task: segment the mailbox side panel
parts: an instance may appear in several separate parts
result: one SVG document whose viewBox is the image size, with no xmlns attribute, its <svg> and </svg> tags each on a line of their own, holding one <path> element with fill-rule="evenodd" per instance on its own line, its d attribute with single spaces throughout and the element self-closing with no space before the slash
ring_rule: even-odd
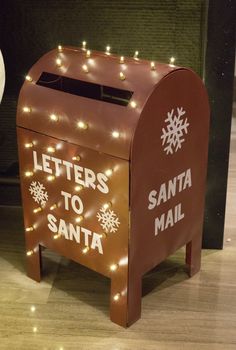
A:
<svg viewBox="0 0 236 350">
<path fill-rule="evenodd" d="M 201 244 L 204 204 L 206 171 L 208 146 L 209 110 L 207 94 L 201 81 L 191 70 L 181 69 L 170 74 L 158 84 L 147 102 L 136 130 L 133 142 L 131 157 L 131 226 L 130 263 L 135 274 L 142 274 L 148 271 L 182 246 L 195 239 Z"/>
<path fill-rule="evenodd" d="M 60 254 L 107 276 L 111 277 L 110 265 L 119 263 L 120 267 L 118 275 L 127 277 L 128 248 L 128 216 L 129 166 L 128 162 L 100 153 L 90 149 L 65 142 L 21 128 L 17 128 L 21 179 L 22 198 L 24 211 L 26 250 L 31 253 L 27 258 L 28 274 L 32 277 L 35 266 L 34 257 L 40 246 L 47 247 Z M 104 203 L 109 205 L 104 207 Z"/>
</svg>

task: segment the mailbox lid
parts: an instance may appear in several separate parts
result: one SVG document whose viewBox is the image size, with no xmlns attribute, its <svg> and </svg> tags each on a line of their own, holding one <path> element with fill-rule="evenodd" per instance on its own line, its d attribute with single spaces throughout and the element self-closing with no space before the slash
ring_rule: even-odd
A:
<svg viewBox="0 0 236 350">
<path fill-rule="evenodd" d="M 31 69 L 20 93 L 17 114 L 17 125 L 24 128 L 92 149 L 124 159 L 129 161 L 131 144 L 135 129 L 146 101 L 157 83 L 165 76 L 178 68 L 167 64 L 155 63 L 155 70 L 151 69 L 150 61 L 128 58 L 124 58 L 124 64 L 120 64 L 120 57 L 115 55 L 92 51 L 90 57 L 86 57 L 86 50 L 70 47 L 64 47 L 61 52 L 54 50 L 43 56 Z M 88 72 L 84 70 L 86 64 Z M 122 80 L 119 73 L 123 73 Z M 61 60 L 59 66 L 57 59 Z M 78 124 L 85 127 L 81 129 Z M 54 120 L 50 118 L 54 114 Z"/>
</svg>

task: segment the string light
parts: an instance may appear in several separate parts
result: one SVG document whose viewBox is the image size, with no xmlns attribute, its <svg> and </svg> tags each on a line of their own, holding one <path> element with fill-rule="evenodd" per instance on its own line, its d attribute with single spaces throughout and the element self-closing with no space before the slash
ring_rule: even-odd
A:
<svg viewBox="0 0 236 350">
<path fill-rule="evenodd" d="M 60 45 L 58 45 L 58 51 L 61 52 L 62 52 L 62 46 Z"/>
<path fill-rule="evenodd" d="M 121 56 L 120 59 L 120 64 L 123 64 L 124 62 L 124 56 Z"/>
<path fill-rule="evenodd" d="M 83 216 L 81 215 L 77 217 L 75 221 L 78 223 L 79 223 L 83 220 Z"/>
<path fill-rule="evenodd" d="M 113 272 L 117 270 L 118 268 L 118 264 L 111 264 L 110 266 L 110 270 Z"/>
<path fill-rule="evenodd" d="M 123 72 L 121 72 L 120 71 L 119 76 L 121 80 L 125 80 L 126 78 Z"/>
<path fill-rule="evenodd" d="M 153 61 L 150 63 L 151 70 L 155 70 L 156 69 L 155 64 Z"/>
<path fill-rule="evenodd" d="M 26 143 L 25 145 L 25 149 L 26 147 L 27 149 L 33 147 L 33 143 Z"/>
<path fill-rule="evenodd" d="M 86 52 L 86 58 L 90 58 L 91 54 L 91 52 L 92 51 L 88 50 Z"/>
<path fill-rule="evenodd" d="M 36 333 L 38 329 L 36 328 L 38 327 L 33 327 L 33 332 Z"/>
<path fill-rule="evenodd" d="M 109 177 L 110 176 L 112 175 L 113 171 L 112 169 L 108 169 L 105 171 L 105 175 Z"/>
<path fill-rule="evenodd" d="M 54 240 L 58 239 L 60 236 L 60 234 L 55 234 L 53 237 Z"/>
<path fill-rule="evenodd" d="M 136 108 L 137 105 L 135 101 L 131 101 L 130 104 L 130 105 L 132 108 Z"/>
<path fill-rule="evenodd" d="M 27 227 L 25 230 L 26 232 L 30 232 L 34 230 L 34 227 L 32 225 L 31 227 Z"/>
<path fill-rule="evenodd" d="M 30 309 L 31 312 L 35 312 L 36 308 L 33 304 Z"/>
<path fill-rule="evenodd" d="M 110 55 L 110 51 L 111 47 L 109 45 L 107 46 L 106 47 L 106 54 L 109 55 Z"/>
<path fill-rule="evenodd" d="M 53 210 L 57 208 L 57 204 L 56 203 L 54 204 L 50 207 L 50 210 Z"/>
<path fill-rule="evenodd" d="M 52 153 L 56 152 L 55 151 L 55 148 L 50 146 L 48 147 L 47 148 L 47 152 Z"/>
<path fill-rule="evenodd" d="M 55 114 L 51 114 L 50 116 L 50 120 L 53 121 L 57 122 L 59 119 L 59 117 Z"/>
<path fill-rule="evenodd" d="M 111 202 L 108 202 L 103 204 L 103 208 L 106 210 L 109 208 L 111 208 L 112 204 Z"/>
<path fill-rule="evenodd" d="M 25 80 L 29 81 L 27 82 L 32 82 L 33 79 L 32 78 L 30 75 L 26 75 Z"/>
<path fill-rule="evenodd" d="M 86 247 L 82 249 L 82 253 L 85 254 L 89 251 L 89 247 Z"/>
<path fill-rule="evenodd" d="M 169 61 L 170 63 L 170 65 L 174 65 L 175 60 L 176 59 L 172 56 Z"/>
<path fill-rule="evenodd" d="M 102 238 L 106 238 L 107 236 L 108 235 L 104 232 L 98 235 L 100 236 L 98 237 Z"/>
<path fill-rule="evenodd" d="M 33 213 L 36 213 L 42 211 L 42 209 L 43 208 L 39 207 L 35 209 L 34 208 Z"/>
<path fill-rule="evenodd" d="M 88 128 L 88 124 L 82 121 L 79 121 L 77 124 L 77 126 L 81 129 L 87 130 L 86 129 Z"/>
<path fill-rule="evenodd" d="M 60 67 L 62 66 L 62 62 L 61 58 L 57 57 L 59 58 L 56 58 L 56 64 L 59 68 Z"/>
<path fill-rule="evenodd" d="M 78 192 L 82 190 L 83 188 L 83 186 L 81 185 L 77 185 L 79 186 L 75 186 L 75 191 Z"/>
<path fill-rule="evenodd" d="M 113 131 L 112 133 L 112 137 L 115 138 L 119 138 L 120 137 L 120 133 L 117 131 Z"/>
<path fill-rule="evenodd" d="M 118 301 L 120 298 L 120 293 L 116 293 L 118 294 L 115 294 L 113 298 L 115 300 L 113 301 Z"/>
<path fill-rule="evenodd" d="M 85 73 L 88 73 L 89 72 L 88 67 L 85 63 L 83 66 L 82 64 L 82 68 Z"/>
<path fill-rule="evenodd" d="M 27 106 L 24 106 L 22 109 L 24 113 L 30 113 L 31 112 L 31 108 Z"/>
<path fill-rule="evenodd" d="M 86 48 L 86 44 L 87 44 L 85 40 L 84 42 L 83 40 L 82 45 L 83 50 L 87 49 Z"/>
<path fill-rule="evenodd" d="M 79 161 L 81 160 L 81 157 L 79 156 L 73 156 L 72 159 L 72 160 L 76 161 L 74 160 Z"/>
<path fill-rule="evenodd" d="M 26 255 L 29 256 L 31 256 L 33 254 L 33 250 L 28 250 L 30 251 L 27 251 Z"/>
<path fill-rule="evenodd" d="M 56 177 L 52 175 L 48 175 L 50 176 L 47 176 L 47 180 L 49 181 L 53 181 L 55 178 Z"/>
<path fill-rule="evenodd" d="M 33 172 L 31 171 L 26 171 L 25 174 L 26 177 L 30 177 L 33 176 Z"/>
<path fill-rule="evenodd" d="M 139 51 L 135 51 L 134 55 L 134 59 L 137 60 L 138 60 Z"/>
</svg>

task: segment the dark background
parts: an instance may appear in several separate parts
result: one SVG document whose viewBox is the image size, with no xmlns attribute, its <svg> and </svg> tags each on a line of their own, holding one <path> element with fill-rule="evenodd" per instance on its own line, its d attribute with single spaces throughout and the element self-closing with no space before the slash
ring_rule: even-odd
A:
<svg viewBox="0 0 236 350">
<path fill-rule="evenodd" d="M 59 44 L 81 46 L 81 41 L 86 40 L 90 49 L 103 50 L 108 43 L 111 47 L 112 52 L 122 55 L 132 56 L 135 50 L 140 51 L 140 57 L 167 62 L 171 56 L 175 56 L 177 65 L 190 67 L 204 78 L 209 92 L 212 112 L 211 126 L 207 200 L 204 241 L 204 246 L 218 248 L 222 247 L 228 160 L 228 154 L 232 101 L 232 93 L 234 58 L 235 12 L 236 8 L 234 0 L 212 0 L 208 1 L 200 0 L 82 0 L 0 0 L 0 45 L 6 65 L 6 88 L 0 111 L 0 205 L 21 205 L 20 199 L 15 123 L 17 97 L 25 75 L 32 65 L 45 53 Z M 214 200 L 217 192 L 217 201 Z"/>
</svg>

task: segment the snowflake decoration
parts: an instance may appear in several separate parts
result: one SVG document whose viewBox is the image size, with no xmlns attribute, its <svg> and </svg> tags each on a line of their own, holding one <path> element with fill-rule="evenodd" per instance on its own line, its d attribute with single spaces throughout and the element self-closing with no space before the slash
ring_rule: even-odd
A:
<svg viewBox="0 0 236 350">
<path fill-rule="evenodd" d="M 46 203 L 48 199 L 48 195 L 46 191 L 44 191 L 45 189 L 44 185 L 39 182 L 35 181 L 33 181 L 30 186 L 29 189 L 30 193 L 32 196 L 35 202 L 36 202 L 42 206 L 44 206 Z"/>
<path fill-rule="evenodd" d="M 167 146 L 163 150 L 168 154 L 173 154 L 173 153 L 178 151 L 178 149 L 181 149 L 182 144 L 185 140 L 184 135 L 188 133 L 188 128 L 189 124 L 187 118 L 183 119 L 180 118 L 187 112 L 182 108 L 184 107 L 178 108 L 177 106 L 177 114 L 174 113 L 174 109 L 167 113 L 167 117 L 165 120 L 166 124 L 167 122 L 166 129 L 162 128 L 162 134 L 161 139 L 163 140 L 162 143 L 163 147 L 165 145 Z"/>
<path fill-rule="evenodd" d="M 120 224 L 119 220 L 117 216 L 114 212 L 115 211 L 102 207 L 98 213 L 97 214 L 98 221 L 99 221 L 101 226 L 105 231 L 106 232 L 112 232 L 110 233 L 116 232 Z"/>
</svg>

